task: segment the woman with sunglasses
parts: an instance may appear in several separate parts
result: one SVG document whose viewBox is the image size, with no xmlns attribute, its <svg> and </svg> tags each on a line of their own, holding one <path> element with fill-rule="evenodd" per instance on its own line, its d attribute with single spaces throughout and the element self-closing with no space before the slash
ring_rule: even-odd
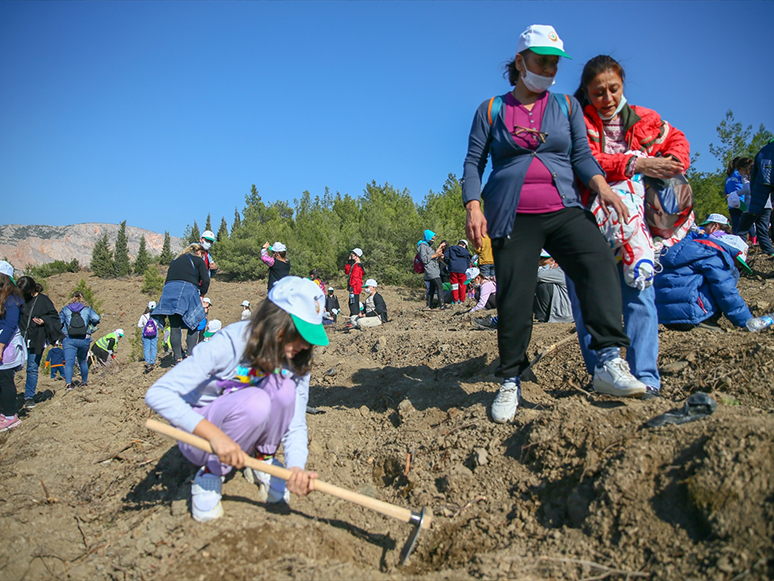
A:
<svg viewBox="0 0 774 581">
<path fill-rule="evenodd" d="M 498 291 L 498 341 L 500 364 L 495 374 L 504 379 L 491 411 L 494 422 L 508 423 L 516 413 L 520 395 L 520 374 L 528 367 L 527 349 L 531 337 L 533 300 L 541 249 L 547 250 L 575 284 L 586 326 L 592 338 L 589 347 L 597 352 L 597 365 L 594 371 L 594 390 L 620 396 L 643 396 L 646 386 L 633 377 L 619 351 L 629 343 L 621 323 L 622 308 L 618 276 L 613 256 L 591 213 L 584 209 L 575 182 L 576 176 L 600 197 L 606 211 L 610 206 L 621 216 L 628 218 L 628 210 L 606 182 L 602 169 L 590 151 L 581 107 L 573 97 L 550 93 L 561 57 L 569 58 L 563 49 L 563 43 L 552 26 L 532 25 L 519 37 L 517 55 L 505 68 L 513 90 L 504 96 L 485 101 L 477 110 L 471 129 L 462 185 L 467 237 L 477 246 L 487 233 L 492 240 Z M 482 193 L 481 180 L 489 154 L 492 158 L 492 171 Z"/>
</svg>

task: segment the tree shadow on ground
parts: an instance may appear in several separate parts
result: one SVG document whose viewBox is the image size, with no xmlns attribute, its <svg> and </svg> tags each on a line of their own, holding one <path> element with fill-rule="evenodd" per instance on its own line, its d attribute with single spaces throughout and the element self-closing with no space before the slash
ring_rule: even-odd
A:
<svg viewBox="0 0 774 581">
<path fill-rule="evenodd" d="M 395 408 L 401 401 L 408 398 L 415 409 L 420 410 L 435 408 L 445 411 L 453 407 L 466 408 L 479 403 L 488 405 L 493 397 L 492 393 L 483 389 L 470 393 L 462 387 L 462 383 L 484 382 L 490 366 L 484 355 L 465 361 L 434 369 L 425 364 L 400 367 L 389 365 L 374 369 L 367 368 L 356 371 L 352 377 L 353 386 L 329 385 L 312 386 L 311 404 L 315 406 L 325 406 L 357 409 L 366 405 L 371 411 L 382 412 Z"/>
</svg>

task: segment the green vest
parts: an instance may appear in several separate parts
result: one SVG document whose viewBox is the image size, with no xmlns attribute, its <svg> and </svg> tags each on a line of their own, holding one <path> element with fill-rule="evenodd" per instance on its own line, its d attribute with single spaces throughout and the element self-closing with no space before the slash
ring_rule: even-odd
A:
<svg viewBox="0 0 774 581">
<path fill-rule="evenodd" d="M 108 346 L 108 340 L 112 338 L 115 340 L 116 345 L 118 341 L 118 338 L 115 333 L 116 332 L 112 332 L 97 340 L 95 344 L 104 350 L 109 352 L 111 351 Z"/>
</svg>

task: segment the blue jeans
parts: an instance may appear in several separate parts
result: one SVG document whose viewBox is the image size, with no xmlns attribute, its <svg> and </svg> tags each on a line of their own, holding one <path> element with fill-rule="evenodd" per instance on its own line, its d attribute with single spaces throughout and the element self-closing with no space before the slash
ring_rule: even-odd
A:
<svg viewBox="0 0 774 581">
<path fill-rule="evenodd" d="M 655 302 L 655 288 L 651 286 L 640 292 L 623 281 L 622 265 L 618 264 L 619 272 L 625 331 L 630 340 L 630 345 L 626 349 L 626 359 L 634 376 L 648 386 L 660 388 L 661 384 L 658 363 L 659 340 L 658 335 L 658 318 Z M 567 277 L 567 285 L 582 354 L 589 374 L 593 376 L 597 360 L 596 352 L 588 348 L 591 338 L 584 325 L 577 296 L 571 280 Z"/>
<path fill-rule="evenodd" d="M 479 267 L 480 273 L 484 276 L 489 277 L 494 276 L 495 273 L 494 264 L 480 264 Z"/>
<path fill-rule="evenodd" d="M 31 399 L 35 396 L 38 379 L 40 360 L 41 362 L 42 353 L 36 354 L 29 353 L 27 361 L 25 388 L 25 400 Z"/>
<path fill-rule="evenodd" d="M 147 365 L 154 365 L 156 361 L 157 351 L 157 344 L 158 338 L 156 337 L 150 338 L 142 337 L 143 347 L 144 359 Z"/>
<path fill-rule="evenodd" d="M 79 364 L 83 383 L 87 383 L 88 379 L 88 355 L 90 343 L 90 339 L 86 338 L 79 339 L 75 338 L 65 337 L 63 341 L 63 348 L 65 356 L 65 380 L 68 385 L 72 383 L 73 371 L 76 359 L 76 357 Z"/>
</svg>

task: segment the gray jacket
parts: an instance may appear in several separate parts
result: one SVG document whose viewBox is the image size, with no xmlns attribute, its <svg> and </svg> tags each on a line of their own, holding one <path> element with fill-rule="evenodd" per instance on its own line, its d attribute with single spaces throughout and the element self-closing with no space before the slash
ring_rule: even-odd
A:
<svg viewBox="0 0 774 581">
<path fill-rule="evenodd" d="M 420 242 L 418 245 L 418 252 L 425 269 L 424 276 L 424 280 L 429 281 L 440 277 L 440 266 L 436 259 L 431 258 L 435 251 L 426 243 Z"/>
</svg>

